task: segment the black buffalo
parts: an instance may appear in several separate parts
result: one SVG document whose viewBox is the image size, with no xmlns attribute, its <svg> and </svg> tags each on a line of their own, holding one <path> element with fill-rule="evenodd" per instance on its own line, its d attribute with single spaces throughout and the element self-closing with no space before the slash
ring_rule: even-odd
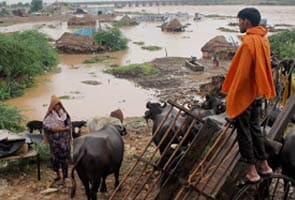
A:
<svg viewBox="0 0 295 200">
<path fill-rule="evenodd" d="M 162 154 L 168 144 L 173 137 L 176 132 L 181 126 L 181 125 L 184 121 L 184 117 L 183 116 L 179 116 L 176 121 L 174 126 L 172 128 L 168 135 L 164 140 L 160 146 L 158 146 L 165 133 L 168 129 L 170 125 L 173 121 L 175 117 L 177 114 L 177 110 L 173 108 L 164 124 L 162 126 L 161 131 L 160 129 L 156 136 L 154 134 L 157 129 L 161 123 L 162 121 L 168 113 L 172 105 L 168 105 L 164 102 L 162 106 L 160 103 L 153 103 L 149 102 L 146 104 L 146 108 L 148 109 L 145 113 L 144 117 L 146 120 L 150 120 L 149 119 L 153 121 L 153 126 L 152 130 L 153 136 L 153 141 L 158 147 L 161 154 Z M 175 137 L 175 140 L 171 143 L 178 143 L 178 137 Z M 180 137 L 181 133 L 179 133 Z"/>
<path fill-rule="evenodd" d="M 119 183 L 119 172 L 123 158 L 124 148 L 124 144 L 121 135 L 126 135 L 126 129 L 120 125 L 107 124 L 99 130 L 77 138 L 74 141 L 74 151 L 73 158 L 74 166 L 71 173 L 72 177 L 73 186 L 72 187 L 71 197 L 73 198 L 75 194 L 76 187 L 76 183 L 74 177 L 74 171 L 76 170 L 85 188 L 85 192 L 88 199 L 95 200 L 97 199 L 97 192 L 102 180 L 102 183 L 100 189 L 101 193 L 107 191 L 105 180 L 109 174 L 114 173 L 115 179 L 115 188 Z"/>
<path fill-rule="evenodd" d="M 42 134 L 43 126 L 43 122 L 38 120 L 31 120 L 33 121 L 29 121 L 26 125 L 29 130 L 30 133 L 33 133 L 34 130 L 39 130 L 40 134 Z"/>
</svg>

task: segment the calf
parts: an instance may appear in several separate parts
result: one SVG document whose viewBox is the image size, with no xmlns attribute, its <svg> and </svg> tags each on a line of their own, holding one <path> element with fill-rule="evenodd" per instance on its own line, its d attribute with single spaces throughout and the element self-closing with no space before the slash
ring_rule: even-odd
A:
<svg viewBox="0 0 295 200">
<path fill-rule="evenodd" d="M 34 130 L 39 130 L 40 134 L 42 134 L 43 126 L 43 122 L 38 120 L 31 120 L 33 121 L 29 121 L 26 125 L 29 130 L 30 133 L 33 133 Z"/>
<path fill-rule="evenodd" d="M 72 121 L 72 136 L 74 139 L 80 136 L 81 136 L 81 135 L 80 131 L 81 127 L 86 126 L 87 122 L 82 120 L 83 121 Z"/>
</svg>

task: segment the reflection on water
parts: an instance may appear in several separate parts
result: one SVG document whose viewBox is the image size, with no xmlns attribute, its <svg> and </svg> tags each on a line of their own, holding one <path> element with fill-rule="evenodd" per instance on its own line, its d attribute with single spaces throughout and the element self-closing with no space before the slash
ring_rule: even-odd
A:
<svg viewBox="0 0 295 200">
<path fill-rule="evenodd" d="M 74 119 L 87 119 L 93 116 L 107 115 L 114 109 L 121 108 L 126 116 L 142 116 L 145 109 L 145 103 L 152 98 L 152 92 L 135 87 L 135 85 L 129 81 L 117 79 L 112 76 L 103 73 L 102 71 L 106 66 L 104 64 L 83 65 L 79 63 L 91 55 L 63 55 L 61 58 L 61 73 L 42 76 L 37 79 L 37 87 L 28 89 L 23 97 L 18 98 L 8 101 L 9 104 L 18 106 L 29 119 L 41 119 L 45 113 L 52 94 L 70 97 L 63 101 L 66 107 L 72 115 Z M 137 26 L 121 28 L 122 32 L 130 41 L 127 50 L 107 54 L 116 59 L 111 62 L 120 65 L 134 63 L 139 63 L 153 60 L 154 58 L 168 56 L 180 56 L 187 57 L 194 56 L 201 57 L 201 47 L 209 40 L 218 35 L 237 36 L 237 33 L 228 33 L 220 32 L 217 28 L 228 25 L 229 22 L 235 22 L 236 18 L 219 19 L 215 18 L 206 18 L 196 22 L 191 19 L 185 23 L 192 24 L 186 28 L 186 32 L 174 33 L 166 33 L 161 31 L 158 27 L 161 23 L 156 23 L 144 22 Z M 154 6 L 152 7 L 128 7 L 121 10 L 138 11 L 144 10 L 147 12 L 188 12 L 192 15 L 196 12 L 204 14 L 215 14 L 220 15 L 235 16 L 237 12 L 246 6 Z M 290 6 L 286 7 L 280 6 L 257 6 L 261 12 L 263 17 L 270 19 L 273 24 L 282 23 L 294 25 L 295 19 L 295 6 Z M 44 32 L 48 33 L 53 39 L 58 39 L 63 32 L 68 30 L 65 22 L 47 22 L 45 23 L 34 23 L 15 25 L 11 27 L 0 28 L 0 32 L 9 32 L 8 29 L 15 30 L 23 30 L 29 27 L 37 27 Z M 141 46 L 135 44 L 132 42 L 144 42 L 144 45 L 156 45 L 163 48 L 159 51 L 149 51 L 141 49 Z M 101 85 L 87 85 L 80 81 L 95 80 L 102 83 Z M 227 27 L 233 29 L 238 27 Z"/>
</svg>

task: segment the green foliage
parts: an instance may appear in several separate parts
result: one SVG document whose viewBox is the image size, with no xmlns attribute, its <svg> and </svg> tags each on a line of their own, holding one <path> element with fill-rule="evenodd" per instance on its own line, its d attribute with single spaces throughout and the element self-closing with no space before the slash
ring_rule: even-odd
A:
<svg viewBox="0 0 295 200">
<path fill-rule="evenodd" d="M 39 154 L 41 162 L 42 161 L 49 161 L 50 159 L 50 152 L 49 145 L 44 143 L 38 143 L 40 144 L 35 144 L 33 147 L 33 149 L 37 151 Z"/>
<path fill-rule="evenodd" d="M 142 46 L 141 48 L 145 50 L 153 51 L 157 51 L 162 49 L 162 47 L 151 45 L 147 46 Z"/>
<path fill-rule="evenodd" d="M 294 58 L 295 54 L 295 29 L 291 30 L 288 30 L 280 32 L 276 34 L 270 36 L 269 39 L 271 47 L 271 49 L 275 55 L 276 55 L 280 58 L 278 59 L 289 58 Z"/>
<path fill-rule="evenodd" d="M 4 104 L 5 103 L 0 102 L 0 129 L 6 129 L 14 132 L 18 132 L 24 130 L 24 127 L 21 125 L 24 120 L 22 116 L 20 115 L 18 111 L 15 107 L 11 107 Z"/>
<path fill-rule="evenodd" d="M 94 38 L 94 39 L 98 45 L 104 46 L 108 48 L 113 51 L 115 51 L 122 50 L 127 48 L 127 42 L 128 42 L 127 38 L 124 37 L 121 31 L 117 28 L 109 28 L 111 29 L 103 30 L 99 31 L 95 33 Z"/>
<path fill-rule="evenodd" d="M 144 45 L 144 42 L 140 41 L 142 42 L 136 42 L 136 41 L 132 43 L 140 46 Z"/>
<path fill-rule="evenodd" d="M 32 0 L 31 5 L 30 12 L 36 12 L 42 10 L 43 6 L 43 1 L 41 0 Z"/>
<path fill-rule="evenodd" d="M 132 64 L 125 66 L 121 66 L 113 68 L 106 70 L 107 73 L 109 73 L 113 74 L 117 76 L 150 76 L 155 75 L 159 72 L 157 70 L 152 64 L 148 63 L 144 63 L 140 64 Z"/>
<path fill-rule="evenodd" d="M 58 56 L 57 52 L 53 47 L 49 45 L 47 36 L 37 31 L 25 31 L 23 32 L 18 32 L 8 36 L 6 35 L 0 34 L 0 100 L 8 99 L 8 98 L 22 95 L 25 88 L 30 87 L 33 83 L 33 77 L 37 75 L 41 74 L 54 69 L 58 62 Z"/>
<path fill-rule="evenodd" d="M 83 63 L 87 64 L 98 63 L 103 62 L 109 59 L 112 59 L 112 57 L 107 55 L 96 55 L 93 57 L 91 57 L 83 61 Z"/>
</svg>

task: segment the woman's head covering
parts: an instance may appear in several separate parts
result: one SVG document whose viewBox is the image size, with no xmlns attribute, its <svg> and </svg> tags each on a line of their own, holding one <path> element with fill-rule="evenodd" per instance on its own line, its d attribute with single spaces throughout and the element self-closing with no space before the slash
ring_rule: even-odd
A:
<svg viewBox="0 0 295 200">
<path fill-rule="evenodd" d="M 55 105 L 60 104 L 60 105 L 62 108 L 67 114 L 68 115 L 67 111 L 65 109 L 60 100 L 57 96 L 53 95 L 51 96 L 51 100 L 46 114 L 45 117 L 52 111 L 55 106 Z"/>
</svg>

